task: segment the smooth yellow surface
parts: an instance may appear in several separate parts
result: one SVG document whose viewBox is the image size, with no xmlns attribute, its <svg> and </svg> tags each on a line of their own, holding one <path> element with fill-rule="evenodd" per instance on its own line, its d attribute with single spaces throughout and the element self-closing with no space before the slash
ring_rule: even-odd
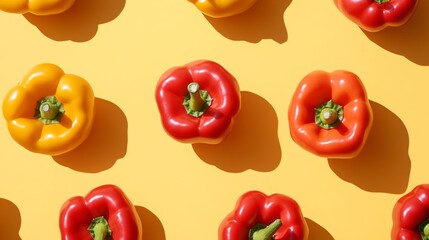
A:
<svg viewBox="0 0 429 240">
<path fill-rule="evenodd" d="M 13 13 L 31 13 L 37 15 L 49 15 L 61 13 L 67 10 L 74 4 L 75 0 L 2 0 L 0 3 L 0 10 L 3 11 Z"/>
<path fill-rule="evenodd" d="M 44 62 L 56 63 L 67 73 L 79 75 L 90 82 L 96 96 L 95 126 L 87 141 L 74 152 L 55 157 L 31 153 L 15 143 L 8 133 L 5 121 L 0 121 L 0 239 L 48 240 L 60 238 L 58 223 L 59 210 L 64 201 L 75 195 L 83 195 L 96 186 L 111 182 L 121 187 L 136 206 L 143 222 L 144 240 L 216 240 L 218 225 L 233 208 L 238 197 L 249 190 L 286 194 L 299 202 L 310 229 L 310 240 L 371 240 L 390 239 L 391 211 L 397 199 L 417 185 L 428 182 L 429 56 L 429 1 L 421 0 L 414 16 L 406 26 L 377 33 L 365 33 L 341 14 L 331 1 L 308 1 L 270 0 L 260 1 L 244 15 L 226 19 L 205 18 L 189 1 L 79 0 L 71 10 L 59 16 L 39 17 L 1 12 L 0 97 L 4 96 L 34 65 Z M 318 69 L 328 71 L 343 69 L 356 73 L 364 83 L 374 111 L 374 125 L 362 153 L 353 160 L 330 160 L 312 155 L 299 147 L 290 139 L 287 117 L 289 101 L 299 81 L 308 73 Z M 209 59 L 219 62 L 236 77 L 242 90 L 242 109 L 232 133 L 223 143 L 214 146 L 181 144 L 169 138 L 162 128 L 154 96 L 154 89 L 160 75 L 170 67 L 183 64 L 198 59 Z"/>
</svg>

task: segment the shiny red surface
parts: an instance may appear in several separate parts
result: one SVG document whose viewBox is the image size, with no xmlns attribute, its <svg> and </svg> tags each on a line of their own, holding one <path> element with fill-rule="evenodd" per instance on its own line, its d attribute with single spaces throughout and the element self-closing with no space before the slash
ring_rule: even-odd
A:
<svg viewBox="0 0 429 240">
<path fill-rule="evenodd" d="M 91 225 L 92 220 L 97 217 L 104 216 L 108 223 L 112 231 L 112 240 L 142 240 L 142 232 L 140 219 L 134 207 L 123 191 L 116 186 L 112 185 L 103 185 L 92 190 L 85 196 L 76 196 L 71 198 L 64 203 L 60 212 L 60 224 L 61 238 L 64 240 L 93 240 L 87 228 Z"/>
<path fill-rule="evenodd" d="M 161 118 L 162 123 L 165 130 L 170 136 L 178 141 L 186 143 L 209 143 L 213 144 L 221 142 L 223 139 L 231 130 L 234 120 L 240 109 L 240 100 L 241 96 L 238 84 L 236 80 L 230 73 L 217 63 L 210 61 L 196 61 L 180 67 L 175 67 L 169 70 L 162 75 L 156 87 L 155 95 Z M 196 82 L 200 85 L 200 89 L 208 92 L 213 99 L 212 105 L 208 109 L 202 116 L 198 118 L 188 115 L 183 106 L 183 100 L 188 94 L 187 85 L 192 82 Z"/>
</svg>

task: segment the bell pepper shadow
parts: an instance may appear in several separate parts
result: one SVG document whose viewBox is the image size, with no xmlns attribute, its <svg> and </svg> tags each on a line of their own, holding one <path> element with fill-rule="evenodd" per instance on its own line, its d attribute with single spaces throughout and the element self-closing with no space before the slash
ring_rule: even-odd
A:
<svg viewBox="0 0 429 240">
<path fill-rule="evenodd" d="M 142 228 L 143 236 L 142 240 L 166 240 L 165 231 L 161 222 L 156 215 L 147 209 L 143 207 L 139 206 L 135 206 L 137 212 L 142 223 Z"/>
<path fill-rule="evenodd" d="M 415 12 L 408 22 L 402 26 L 398 27 L 388 27 L 379 32 L 374 33 L 363 31 L 369 39 L 383 48 L 389 51 L 403 56 L 415 63 L 424 66 L 429 66 L 429 32 L 425 30 L 429 29 L 429 1 L 419 1 Z"/>
<path fill-rule="evenodd" d="M 65 12 L 59 14 L 46 16 L 39 16 L 31 14 L 24 14 L 24 16 L 29 22 L 37 27 L 43 34 L 52 39 L 58 41 L 64 41 L 69 40 L 77 42 L 83 42 L 88 41 L 94 37 L 98 30 L 98 25 L 109 22 L 119 16 L 125 6 L 126 0 L 76 0 L 73 6 Z"/>
<path fill-rule="evenodd" d="M 287 41 L 288 37 L 287 30 L 284 21 L 283 16 L 286 9 L 293 0 L 262 0 L 255 3 L 256 4 L 243 13 L 229 17 L 223 18 L 214 18 L 205 16 L 208 22 L 221 34 L 228 39 L 246 41 L 253 43 L 257 43 L 264 39 L 271 39 L 279 43 L 283 43 Z"/>
<path fill-rule="evenodd" d="M 13 203 L 8 200 L 1 198 L 0 199 L 0 239 L 15 240 L 21 240 L 19 233 L 21 225 L 21 218 L 19 210 L 17 206 Z"/>
<path fill-rule="evenodd" d="M 305 220 L 308 226 L 309 230 L 309 236 L 308 240 L 321 240 L 319 239 L 328 240 L 334 240 L 334 237 L 324 228 L 320 225 L 314 221 L 308 218 L 305 218 Z"/>
<path fill-rule="evenodd" d="M 95 111 L 93 127 L 89 136 L 80 146 L 70 152 L 57 156 L 53 156 L 54 160 L 61 165 L 66 166 L 77 171 L 92 173 L 103 171 L 113 166 L 116 161 L 124 157 L 127 151 L 127 145 L 128 137 L 127 133 L 128 125 L 126 117 L 122 110 L 116 105 L 108 101 L 96 97 L 95 102 Z"/>
<path fill-rule="evenodd" d="M 373 101 L 370 101 L 374 116 L 374 122 L 366 143 L 359 155 L 352 159 L 327 159 L 331 168 L 341 179 L 354 184 L 365 191 L 374 192 L 382 192 L 398 194 L 404 193 L 408 185 L 411 167 L 411 162 L 408 152 L 409 142 L 409 138 L 407 130 L 405 126 L 398 116 L 383 106 Z"/>
<path fill-rule="evenodd" d="M 278 121 L 276 113 L 273 107 L 263 98 L 253 93 L 241 91 L 241 109 L 236 119 L 231 133 L 219 144 L 193 144 L 192 147 L 198 156 L 207 163 L 215 166 L 222 170 L 229 172 L 242 172 L 249 169 L 264 172 L 272 171 L 279 165 L 281 158 L 281 149 L 277 133 Z"/>
</svg>

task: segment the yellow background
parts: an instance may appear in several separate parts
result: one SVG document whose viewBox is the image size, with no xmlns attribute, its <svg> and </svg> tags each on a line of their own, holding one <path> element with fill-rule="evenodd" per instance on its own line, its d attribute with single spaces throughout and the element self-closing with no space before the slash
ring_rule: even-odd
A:
<svg viewBox="0 0 429 240">
<path fill-rule="evenodd" d="M 337 10 L 332 1 L 261 0 L 245 14 L 227 19 L 211 19 L 205 17 L 188 1 L 159 0 L 153 1 L 127 0 L 78 0 L 71 10 L 61 15 L 48 17 L 0 13 L 0 99 L 36 64 L 47 62 L 59 65 L 65 72 L 79 75 L 90 82 L 96 95 L 95 126 L 88 140 L 73 152 L 57 157 L 31 153 L 20 146 L 10 137 L 4 120 L 0 122 L 0 240 L 35 240 L 60 239 L 58 224 L 59 210 L 64 201 L 73 196 L 84 195 L 96 186 L 112 182 L 122 188 L 136 207 L 142 220 L 145 240 L 217 240 L 217 229 L 222 220 L 233 208 L 238 197 L 248 190 L 259 190 L 268 194 L 281 193 L 292 197 L 299 203 L 310 228 L 310 240 L 363 240 L 390 239 L 391 210 L 398 198 L 419 184 L 427 183 L 429 118 L 429 34 L 429 1 L 421 0 L 414 16 L 405 26 L 376 33 L 365 33 Z M 287 116 L 289 101 L 299 82 L 309 72 L 319 69 L 329 71 L 344 69 L 356 73 L 364 83 L 374 111 L 374 125 L 362 153 L 353 160 L 336 160 L 317 157 L 297 146 L 290 138 Z M 184 64 L 197 59 L 207 59 L 217 61 L 237 78 L 242 92 L 242 109 L 231 135 L 220 145 L 183 144 L 175 141 L 163 131 L 154 97 L 154 89 L 160 75 L 170 67 Z"/>
</svg>

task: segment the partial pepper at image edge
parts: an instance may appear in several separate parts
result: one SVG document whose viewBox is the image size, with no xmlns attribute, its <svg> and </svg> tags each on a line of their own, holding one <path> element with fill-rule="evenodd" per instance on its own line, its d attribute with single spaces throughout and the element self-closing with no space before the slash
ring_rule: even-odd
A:
<svg viewBox="0 0 429 240">
<path fill-rule="evenodd" d="M 418 3 L 418 0 L 334 0 L 334 3 L 339 10 L 350 20 L 366 31 L 371 32 L 378 32 L 388 27 L 398 27 L 407 23 L 414 13 Z"/>
<path fill-rule="evenodd" d="M 45 15 L 53 15 L 58 14 L 64 12 L 70 8 L 71 8 L 75 1 L 76 0 L 52 0 L 48 1 L 44 0 L 0 0 L 0 10 L 11 13 L 15 13 L 22 14 L 29 13 L 42 16 Z"/>
<path fill-rule="evenodd" d="M 66 240 L 106 240 L 110 239 L 119 240 L 142 240 L 142 227 L 140 218 L 135 207 L 122 190 L 118 186 L 111 184 L 105 184 L 92 189 L 86 196 L 76 196 L 69 199 L 63 204 L 60 210 L 60 215 L 59 224 L 61 235 L 61 239 Z"/>
<path fill-rule="evenodd" d="M 214 18 L 223 18 L 232 16 L 237 15 L 246 11 L 252 7 L 258 0 L 186 0 L 191 3 L 205 15 Z"/>
<path fill-rule="evenodd" d="M 272 239 L 279 240 L 287 240 L 291 239 L 300 240 L 307 240 L 309 233 L 308 226 L 304 218 L 300 207 L 296 201 L 285 195 L 277 193 L 278 194 L 267 195 L 259 191 L 249 191 L 240 196 L 236 203 L 234 210 L 229 213 L 220 224 L 218 230 L 218 240 L 245 240 L 268 240 Z"/>
<path fill-rule="evenodd" d="M 417 186 L 411 191 L 400 197 L 393 207 L 392 214 L 392 221 L 393 223 L 391 233 L 391 240 L 429 240 L 429 184 L 422 184 Z"/>
</svg>

